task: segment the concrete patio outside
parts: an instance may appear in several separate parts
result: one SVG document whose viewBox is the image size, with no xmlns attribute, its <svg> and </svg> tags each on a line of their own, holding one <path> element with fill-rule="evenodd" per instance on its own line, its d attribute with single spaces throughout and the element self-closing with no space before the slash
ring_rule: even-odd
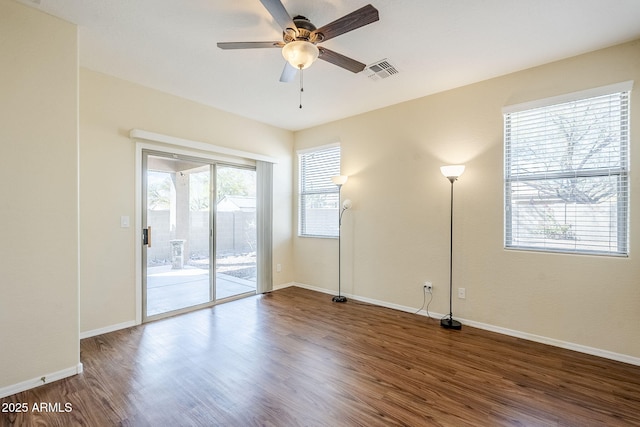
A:
<svg viewBox="0 0 640 427">
<path fill-rule="evenodd" d="M 186 265 L 183 269 L 172 269 L 171 265 L 162 265 L 164 266 L 148 267 L 147 276 L 147 317 L 183 308 L 205 303 L 209 301 L 209 270 Z M 220 300 L 245 293 L 256 292 L 256 281 L 239 278 L 223 273 L 217 273 L 215 282 L 216 288 L 216 300 Z"/>
</svg>

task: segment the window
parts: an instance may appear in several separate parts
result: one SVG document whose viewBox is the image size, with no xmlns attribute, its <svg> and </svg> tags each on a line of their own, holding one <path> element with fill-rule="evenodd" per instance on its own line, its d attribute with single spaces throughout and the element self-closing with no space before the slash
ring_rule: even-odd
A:
<svg viewBox="0 0 640 427">
<path fill-rule="evenodd" d="M 619 255 L 628 255 L 629 159 L 629 93 L 632 81 L 576 94 L 504 108 L 505 165 L 505 247 L 516 249 Z"/>
<path fill-rule="evenodd" d="M 304 236 L 327 237 L 338 237 L 338 228 L 339 188 L 332 182 L 331 177 L 340 175 L 340 146 L 332 145 L 309 151 L 299 152 L 299 169 L 300 173 L 299 186 L 300 190 L 299 201 L 299 235 Z"/>
</svg>

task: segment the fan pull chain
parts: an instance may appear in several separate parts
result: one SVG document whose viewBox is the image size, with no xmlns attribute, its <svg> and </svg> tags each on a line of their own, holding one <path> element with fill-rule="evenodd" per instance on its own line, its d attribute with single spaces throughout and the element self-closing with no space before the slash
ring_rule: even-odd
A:
<svg viewBox="0 0 640 427">
<path fill-rule="evenodd" d="M 303 69 L 301 64 L 300 66 L 300 93 L 299 98 L 300 96 L 300 102 L 299 109 L 302 109 L 302 94 L 304 90 L 303 85 Z"/>
</svg>

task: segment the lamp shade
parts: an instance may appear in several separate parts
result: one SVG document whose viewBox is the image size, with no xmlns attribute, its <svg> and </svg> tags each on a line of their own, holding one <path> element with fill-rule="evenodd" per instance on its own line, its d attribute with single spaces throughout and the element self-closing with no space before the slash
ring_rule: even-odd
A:
<svg viewBox="0 0 640 427">
<path fill-rule="evenodd" d="M 319 49 L 313 43 L 306 41 L 298 41 L 293 41 L 286 44 L 282 49 L 282 54 L 289 64 L 290 64 L 297 69 L 306 69 L 319 57 Z"/>
<path fill-rule="evenodd" d="M 349 199 L 347 199 L 343 201 L 343 205 L 342 205 L 344 210 L 351 209 L 352 207 L 352 201 Z"/>
<path fill-rule="evenodd" d="M 448 178 L 456 178 L 462 175 L 465 169 L 465 165 L 448 165 L 446 166 L 441 166 L 440 170 L 443 175 Z"/>
<path fill-rule="evenodd" d="M 340 186 L 346 183 L 348 179 L 348 176 L 344 175 L 339 175 L 341 176 L 334 176 L 331 178 L 334 184 Z"/>
</svg>

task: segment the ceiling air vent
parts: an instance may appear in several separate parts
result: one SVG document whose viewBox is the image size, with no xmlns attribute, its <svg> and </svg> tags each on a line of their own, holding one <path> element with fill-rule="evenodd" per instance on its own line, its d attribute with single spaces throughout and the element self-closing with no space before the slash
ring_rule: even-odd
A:
<svg viewBox="0 0 640 427">
<path fill-rule="evenodd" d="M 386 58 L 377 62 L 367 66 L 366 70 L 370 79 L 374 81 L 378 81 L 392 76 L 399 73 L 399 72 Z"/>
</svg>

